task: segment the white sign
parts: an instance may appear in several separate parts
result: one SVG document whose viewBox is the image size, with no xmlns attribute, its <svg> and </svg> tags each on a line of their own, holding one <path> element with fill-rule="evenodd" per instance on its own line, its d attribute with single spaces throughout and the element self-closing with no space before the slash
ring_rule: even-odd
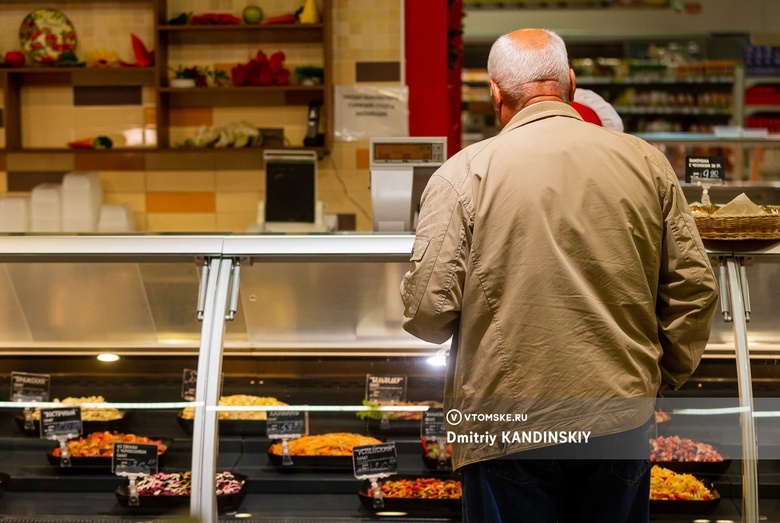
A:
<svg viewBox="0 0 780 523">
<path fill-rule="evenodd" d="M 335 87 L 335 139 L 344 141 L 366 140 L 373 136 L 385 136 L 396 137 L 409 135 L 408 102 L 408 87 L 401 86 L 341 85 Z"/>
</svg>

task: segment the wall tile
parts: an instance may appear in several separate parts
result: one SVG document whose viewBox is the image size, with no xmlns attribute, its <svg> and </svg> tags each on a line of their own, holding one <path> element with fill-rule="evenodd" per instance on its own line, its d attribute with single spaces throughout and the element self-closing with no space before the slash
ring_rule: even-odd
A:
<svg viewBox="0 0 780 523">
<path fill-rule="evenodd" d="M 146 213 L 146 195 L 142 193 L 136 193 L 130 192 L 126 193 L 120 192 L 104 192 L 104 203 L 119 204 L 125 204 L 129 205 L 136 215 L 142 213 Z"/>
<path fill-rule="evenodd" d="M 224 171 L 216 173 L 216 188 L 220 193 L 229 192 L 236 192 L 253 191 L 259 194 L 264 192 L 265 175 L 263 170 L 259 169 L 255 171 Z"/>
<path fill-rule="evenodd" d="M 216 219 L 216 229 L 219 231 L 246 232 L 249 227 L 257 223 L 257 212 L 232 213 L 218 213 Z"/>
<path fill-rule="evenodd" d="M 104 171 L 100 173 L 100 179 L 105 193 L 125 193 L 130 192 L 143 193 L 146 188 L 145 184 L 146 174 L 140 171 Z"/>
<path fill-rule="evenodd" d="M 191 107 L 187 108 L 174 108 L 169 111 L 169 122 L 171 126 L 180 127 L 197 127 L 205 125 L 209 126 L 213 125 L 213 108 L 206 108 Z"/>
<path fill-rule="evenodd" d="M 257 205 L 259 201 L 259 196 L 255 193 L 241 193 L 230 192 L 226 193 L 216 193 L 216 209 L 218 214 L 229 212 L 256 213 Z"/>
<path fill-rule="evenodd" d="M 212 232 L 216 230 L 216 215 L 212 213 L 166 213 L 162 214 L 150 213 L 147 216 L 147 230 L 150 232 Z"/>
<path fill-rule="evenodd" d="M 159 172 L 148 172 L 146 178 L 146 187 L 148 191 L 171 192 L 192 192 L 215 191 L 215 173 L 208 171 L 185 171 L 179 172 L 173 171 L 169 172 L 161 171 Z"/>
<path fill-rule="evenodd" d="M 148 192 L 146 195 L 146 208 L 149 213 L 213 213 L 215 210 L 215 194 L 211 192 Z"/>
</svg>

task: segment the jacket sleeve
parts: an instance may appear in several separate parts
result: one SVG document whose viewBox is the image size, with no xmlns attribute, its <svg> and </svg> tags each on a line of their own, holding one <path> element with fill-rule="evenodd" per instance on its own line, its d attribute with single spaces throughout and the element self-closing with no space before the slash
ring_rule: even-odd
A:
<svg viewBox="0 0 780 523">
<path fill-rule="evenodd" d="M 442 172 L 453 168 L 453 161 L 443 166 L 430 179 L 423 194 L 413 250 L 411 257 L 411 270 L 404 275 L 401 285 L 401 295 L 404 307 L 404 329 L 416 337 L 434 343 L 443 343 L 458 331 L 468 251 L 469 228 L 467 216 L 457 190 Z"/>
<path fill-rule="evenodd" d="M 667 184 L 661 199 L 664 216 L 664 234 L 656 308 L 659 328 L 659 340 L 663 349 L 660 365 L 663 381 L 676 389 L 680 387 L 697 368 L 707 343 L 718 302 L 717 281 L 684 196 L 671 167 L 666 162 L 660 166 Z"/>
</svg>

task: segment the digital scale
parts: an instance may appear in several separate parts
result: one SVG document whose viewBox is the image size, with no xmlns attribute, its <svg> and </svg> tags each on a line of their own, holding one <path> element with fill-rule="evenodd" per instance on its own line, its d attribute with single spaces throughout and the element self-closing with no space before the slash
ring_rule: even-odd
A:
<svg viewBox="0 0 780 523">
<path fill-rule="evenodd" d="M 406 232 L 415 230 L 421 195 L 430 177 L 446 160 L 447 141 L 446 137 L 387 137 L 370 139 L 370 164 L 372 209 L 374 230 L 381 232 Z"/>
</svg>

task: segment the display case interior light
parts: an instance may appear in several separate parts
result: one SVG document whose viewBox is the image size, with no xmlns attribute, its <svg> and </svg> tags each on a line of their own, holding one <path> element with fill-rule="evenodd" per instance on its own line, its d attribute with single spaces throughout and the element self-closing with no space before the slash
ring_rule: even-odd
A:
<svg viewBox="0 0 780 523">
<path fill-rule="evenodd" d="M 114 362 L 119 360 L 120 358 L 117 354 L 109 353 L 102 353 L 97 356 L 97 359 L 102 362 Z"/>
</svg>

